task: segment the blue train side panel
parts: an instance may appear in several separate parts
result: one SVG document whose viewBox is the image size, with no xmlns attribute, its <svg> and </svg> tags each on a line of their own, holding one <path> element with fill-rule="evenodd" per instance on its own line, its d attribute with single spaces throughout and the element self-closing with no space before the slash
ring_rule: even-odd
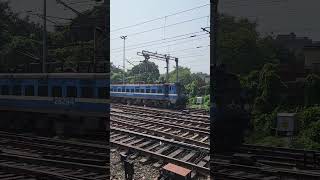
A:
<svg viewBox="0 0 320 180">
<path fill-rule="evenodd" d="M 87 73 L 89 74 L 49 74 L 45 75 L 41 74 L 17 74 L 13 75 L 5 74 L 0 74 L 0 110 L 10 110 L 45 113 L 52 113 L 74 115 L 79 115 L 101 117 L 105 117 L 110 108 L 109 103 L 109 85 L 108 74 L 102 74 L 96 75 Z M 40 90 L 41 86 L 43 88 L 41 93 Z"/>
<path fill-rule="evenodd" d="M 132 103 L 142 105 L 154 106 L 158 107 L 163 106 L 169 108 L 185 108 L 187 100 L 183 93 L 182 93 L 180 84 L 172 83 L 168 83 L 164 84 L 110 84 L 110 96 L 112 100 L 117 102 Z"/>
</svg>

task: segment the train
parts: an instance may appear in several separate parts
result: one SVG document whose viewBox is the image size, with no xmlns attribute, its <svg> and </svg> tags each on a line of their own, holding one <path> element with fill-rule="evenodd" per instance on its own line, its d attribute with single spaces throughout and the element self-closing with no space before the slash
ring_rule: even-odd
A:
<svg viewBox="0 0 320 180">
<path fill-rule="evenodd" d="M 28 130 L 43 132 L 47 134 L 66 135 L 81 135 L 85 136 L 91 133 L 101 132 L 105 132 L 108 127 L 106 121 L 110 107 L 109 102 L 109 73 L 0 73 L 0 102 L 1 128 L 6 128 L 16 131 L 30 129 Z"/>
<path fill-rule="evenodd" d="M 186 107 L 187 99 L 183 91 L 183 87 L 178 83 L 165 83 L 161 84 L 110 84 L 110 97 L 112 102 L 117 102 L 129 104 L 133 104 L 144 105 L 152 107 L 163 107 L 175 109 L 183 109 Z"/>
</svg>

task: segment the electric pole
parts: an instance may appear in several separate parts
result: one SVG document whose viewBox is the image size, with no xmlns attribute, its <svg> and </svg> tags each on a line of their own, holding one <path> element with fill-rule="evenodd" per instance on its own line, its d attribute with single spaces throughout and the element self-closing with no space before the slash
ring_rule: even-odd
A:
<svg viewBox="0 0 320 180">
<path fill-rule="evenodd" d="M 46 69 L 47 51 L 47 37 L 46 20 L 46 0 L 43 0 L 43 52 L 42 69 L 42 73 L 46 73 L 47 72 Z"/>
<path fill-rule="evenodd" d="M 128 36 L 121 36 L 120 38 L 124 40 L 123 49 L 123 85 L 125 82 L 125 60 L 126 62 L 125 53 L 125 41 L 127 37 Z"/>
<path fill-rule="evenodd" d="M 142 52 L 138 52 L 137 55 L 142 56 L 144 57 L 146 61 L 151 58 L 163 61 L 167 62 L 166 63 L 166 83 L 169 83 L 169 60 L 177 62 L 176 63 L 177 74 L 176 72 L 177 81 L 178 83 L 178 58 L 170 56 L 171 55 L 163 54 L 158 54 L 156 51 L 156 53 L 143 50 Z"/>
</svg>

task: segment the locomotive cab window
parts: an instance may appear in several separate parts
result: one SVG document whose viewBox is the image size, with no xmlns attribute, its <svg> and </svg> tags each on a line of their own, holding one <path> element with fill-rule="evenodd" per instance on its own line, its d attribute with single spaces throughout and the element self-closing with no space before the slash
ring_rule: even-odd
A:
<svg viewBox="0 0 320 180">
<path fill-rule="evenodd" d="M 59 86 L 56 86 L 52 87 L 52 97 L 62 97 L 62 88 Z"/>
<path fill-rule="evenodd" d="M 9 95 L 9 86 L 4 85 L 3 87 L 2 85 L 1 91 L 1 95 Z"/>
<path fill-rule="evenodd" d="M 77 88 L 72 86 L 68 86 L 67 89 L 67 97 L 77 97 Z"/>
<path fill-rule="evenodd" d="M 22 90 L 21 92 L 21 86 L 17 85 L 15 86 L 14 86 L 12 91 L 12 95 L 16 95 L 17 96 L 21 95 Z"/>
<path fill-rule="evenodd" d="M 89 87 L 82 87 L 81 90 L 81 97 L 84 98 L 92 98 L 93 96 L 93 88 Z"/>
<path fill-rule="evenodd" d="M 108 97 L 108 89 L 105 87 L 102 87 L 98 88 L 98 98 L 100 98 L 107 99 Z"/>
<path fill-rule="evenodd" d="M 25 96 L 34 96 L 34 86 L 28 85 L 30 86 L 26 86 L 25 89 Z"/>
<path fill-rule="evenodd" d="M 44 97 L 48 96 L 48 86 L 39 86 L 38 89 L 38 96 Z"/>
</svg>

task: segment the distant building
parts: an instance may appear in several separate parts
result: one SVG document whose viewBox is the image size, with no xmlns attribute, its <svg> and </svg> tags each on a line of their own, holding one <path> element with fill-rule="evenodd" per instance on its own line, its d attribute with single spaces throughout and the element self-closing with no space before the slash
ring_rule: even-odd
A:
<svg viewBox="0 0 320 180">
<path fill-rule="evenodd" d="M 304 47 L 312 44 L 312 40 L 307 37 L 297 37 L 295 33 L 289 33 L 291 34 L 282 35 L 278 35 L 276 38 L 276 42 L 278 45 L 282 45 L 285 48 L 289 49 L 291 51 L 295 51 L 293 52 L 298 53 L 302 51 Z"/>
<path fill-rule="evenodd" d="M 308 73 L 310 73 L 310 72 L 319 74 L 320 72 L 320 42 L 316 42 L 318 43 L 314 43 L 311 45 L 305 46 L 304 48 L 305 64 L 305 68 Z"/>
</svg>

